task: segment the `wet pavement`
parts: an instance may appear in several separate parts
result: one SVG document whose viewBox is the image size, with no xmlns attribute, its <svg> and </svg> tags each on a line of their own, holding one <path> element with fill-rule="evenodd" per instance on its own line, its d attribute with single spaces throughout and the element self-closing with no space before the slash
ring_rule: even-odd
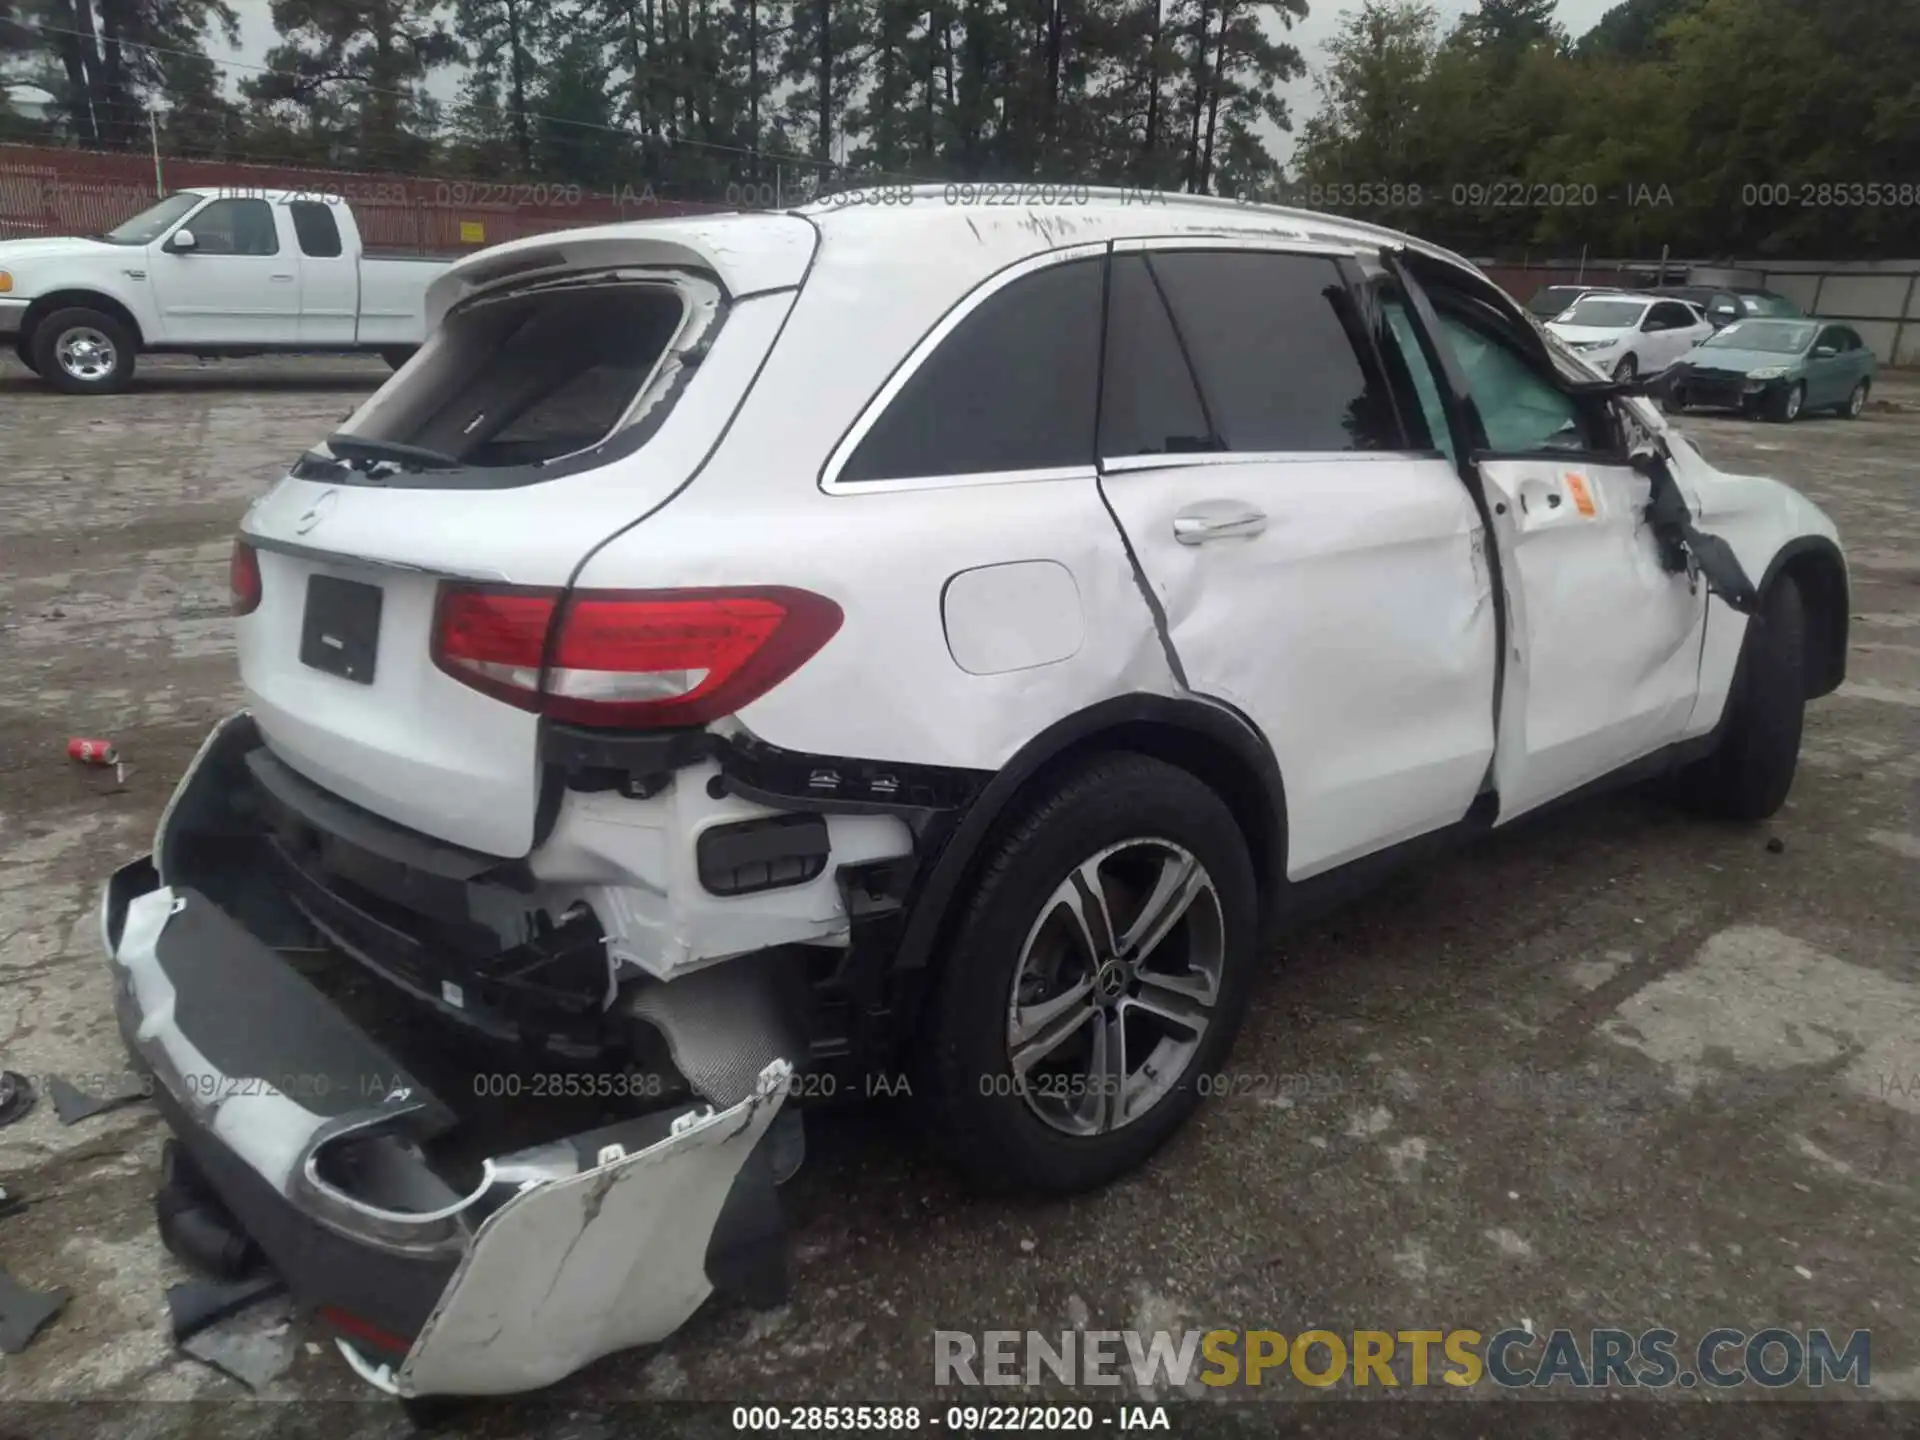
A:
<svg viewBox="0 0 1920 1440">
<path fill-rule="evenodd" d="M 808 1167 L 786 1190 L 794 1258 L 791 1302 L 768 1313 L 715 1303 L 658 1350 L 610 1357 L 553 1392 L 561 1413 L 589 1416 L 617 1398 L 950 1404 L 932 1382 L 935 1329 L 1354 1329 L 1665 1326 L 1691 1338 L 1716 1326 L 1871 1329 L 1874 1394 L 1920 1400 L 1920 382 L 1886 376 L 1880 405 L 1856 424 L 1817 418 L 1788 428 L 1693 416 L 1682 422 L 1717 465 L 1786 478 L 1830 511 L 1846 539 L 1855 582 L 1848 685 L 1810 709 L 1800 774 L 1786 811 L 1758 830 L 1700 822 L 1641 792 L 1583 804 L 1428 865 L 1293 938 L 1274 956 L 1216 1098 L 1145 1171 L 1095 1196 L 1048 1204 L 970 1197 L 919 1149 L 903 1102 L 814 1118 Z M 306 360 L 149 364 L 129 395 L 79 400 L 44 391 L 8 358 L 0 380 L 0 1065 L 37 1076 L 117 1076 L 125 1071 L 94 921 L 95 888 L 112 867 L 141 852 L 180 768 L 237 695 L 226 601 L 228 544 L 246 502 L 386 374 L 379 364 Z M 0 1183 L 29 1203 L 0 1222 L 0 1265 L 25 1285 L 70 1287 L 72 1303 L 25 1353 L 0 1359 L 0 1400 L 228 1400 L 244 1390 L 171 1346 L 162 1292 L 185 1273 L 159 1246 L 150 1206 L 163 1125 L 143 1103 L 62 1128 L 48 1100 L 0 1135 Z M 331 1435 L 400 1435 L 408 1423 L 295 1326 L 297 1360 L 270 1393 L 364 1401 L 332 1413 Z M 271 1408 L 193 1408 L 195 1434 L 268 1434 Z M 125 775 L 69 764 L 63 746 L 76 734 L 117 741 Z M 451 1432 L 519 1433 L 507 1410 L 451 1423 Z M 1300 1400 L 1293 1384 L 1255 1398 Z"/>
</svg>

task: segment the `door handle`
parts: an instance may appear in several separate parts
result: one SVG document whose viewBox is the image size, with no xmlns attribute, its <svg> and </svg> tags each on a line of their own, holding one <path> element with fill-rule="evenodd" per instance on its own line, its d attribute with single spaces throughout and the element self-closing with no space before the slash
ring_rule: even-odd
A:
<svg viewBox="0 0 1920 1440">
<path fill-rule="evenodd" d="M 1184 545 L 1195 546 L 1222 539 L 1254 537 L 1264 532 L 1269 521 L 1266 514 L 1245 502 L 1234 500 L 1215 500 L 1198 503 L 1183 510 L 1173 518 L 1173 531 L 1176 541 Z"/>
<path fill-rule="evenodd" d="M 295 278 L 293 274 L 278 273 L 270 274 L 270 280 L 277 282 L 292 282 Z"/>
</svg>

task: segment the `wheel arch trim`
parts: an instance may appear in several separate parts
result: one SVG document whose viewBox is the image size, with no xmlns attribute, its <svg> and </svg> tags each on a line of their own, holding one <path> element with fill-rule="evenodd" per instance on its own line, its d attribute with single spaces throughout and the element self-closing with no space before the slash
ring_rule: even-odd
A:
<svg viewBox="0 0 1920 1440">
<path fill-rule="evenodd" d="M 1144 753 L 1187 770 L 1219 792 L 1245 835 L 1259 884 L 1263 934 L 1285 888 L 1287 831 L 1284 784 L 1276 758 L 1262 734 L 1237 710 L 1209 698 L 1138 693 L 1113 697 L 1058 721 L 1025 744 L 984 787 L 933 864 L 914 903 L 895 958 L 896 970 L 922 969 L 931 962 L 948 933 L 966 884 L 1002 821 L 1045 775 L 1083 755 L 1117 752 Z"/>
<path fill-rule="evenodd" d="M 1757 588 L 1763 600 L 1780 576 L 1790 573 L 1801 584 L 1803 601 L 1808 611 L 1810 648 L 1817 639 L 1819 650 L 1810 655 L 1807 676 L 1807 699 L 1820 698 L 1837 690 L 1846 678 L 1850 614 L 1850 580 L 1843 555 L 1836 542 L 1824 536 L 1805 535 L 1786 542 L 1772 557 Z M 1811 580 L 1818 594 L 1810 593 L 1806 580 Z"/>
<path fill-rule="evenodd" d="M 128 328 L 137 347 L 144 348 L 147 342 L 138 319 L 126 303 L 107 292 L 82 288 L 67 288 L 52 291 L 34 298 L 23 315 L 18 338 L 21 343 L 30 345 L 39 325 L 50 315 L 66 308 L 92 308 L 107 314 Z"/>
</svg>

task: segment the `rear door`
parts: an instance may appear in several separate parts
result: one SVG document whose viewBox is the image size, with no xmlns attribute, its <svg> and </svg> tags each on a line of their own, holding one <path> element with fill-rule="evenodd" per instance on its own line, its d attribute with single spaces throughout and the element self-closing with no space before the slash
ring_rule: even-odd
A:
<svg viewBox="0 0 1920 1440">
<path fill-rule="evenodd" d="M 1665 570 L 1644 516 L 1652 486 L 1628 464 L 1622 418 L 1612 403 L 1570 395 L 1550 363 L 1507 316 L 1467 295 L 1436 289 L 1415 301 L 1442 342 L 1451 385 L 1467 400 L 1477 469 L 1492 505 L 1509 603 L 1509 662 L 1504 671 L 1496 781 L 1504 821 L 1679 739 L 1696 697 L 1707 591 Z"/>
<path fill-rule="evenodd" d="M 321 200 L 293 200 L 285 206 L 300 256 L 300 311 L 297 336 L 302 343 L 323 346 L 354 344 L 358 306 L 357 258 L 349 252 L 337 212 L 340 206 Z"/>
<path fill-rule="evenodd" d="M 259 197 L 228 197 L 211 200 L 165 239 L 148 248 L 150 278 L 167 343 L 220 345 L 253 343 L 288 344 L 297 334 L 300 311 L 299 260 L 289 225 L 283 235 L 275 207 Z M 188 250 L 174 243 L 180 230 L 191 231 L 195 244 Z"/>
<path fill-rule="evenodd" d="M 1693 311 L 1684 302 L 1669 300 L 1653 304 L 1642 323 L 1642 346 L 1647 362 L 1643 368 L 1647 372 L 1656 372 L 1667 368 L 1694 346 L 1697 334 L 1704 333 L 1696 328 L 1699 323 Z"/>
<path fill-rule="evenodd" d="M 1377 317 L 1363 297 L 1353 257 L 1325 249 L 1216 240 L 1121 242 L 1113 251 L 1099 444 L 1102 488 L 1155 595 L 1187 686 L 1237 707 L 1267 735 L 1287 788 L 1289 876 L 1297 879 L 1463 818 L 1483 784 L 1492 755 L 1496 624 L 1477 512 L 1454 467 L 1430 442 L 1409 386 L 1396 396 L 1377 349 Z"/>
</svg>

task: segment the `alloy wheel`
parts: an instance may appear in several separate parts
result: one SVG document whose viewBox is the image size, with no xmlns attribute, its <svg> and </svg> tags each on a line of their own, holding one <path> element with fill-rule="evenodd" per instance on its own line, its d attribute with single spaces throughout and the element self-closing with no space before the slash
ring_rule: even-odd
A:
<svg viewBox="0 0 1920 1440">
<path fill-rule="evenodd" d="M 70 329 L 61 334 L 55 346 L 55 357 L 62 370 L 73 379 L 87 383 L 96 383 L 109 377 L 115 368 L 117 357 L 113 341 L 99 330 L 83 326 Z"/>
<path fill-rule="evenodd" d="M 1015 971 L 1007 1012 L 1006 1054 L 1019 1090 L 1031 1112 L 1052 1128 L 1073 1135 L 1098 1135 L 1123 1127 L 1150 1111 L 1179 1083 L 1215 1019 L 1225 955 L 1225 921 L 1213 879 L 1191 852 L 1165 839 L 1141 837 L 1109 846 L 1075 867 L 1052 892 L 1029 931 Z"/>
</svg>

